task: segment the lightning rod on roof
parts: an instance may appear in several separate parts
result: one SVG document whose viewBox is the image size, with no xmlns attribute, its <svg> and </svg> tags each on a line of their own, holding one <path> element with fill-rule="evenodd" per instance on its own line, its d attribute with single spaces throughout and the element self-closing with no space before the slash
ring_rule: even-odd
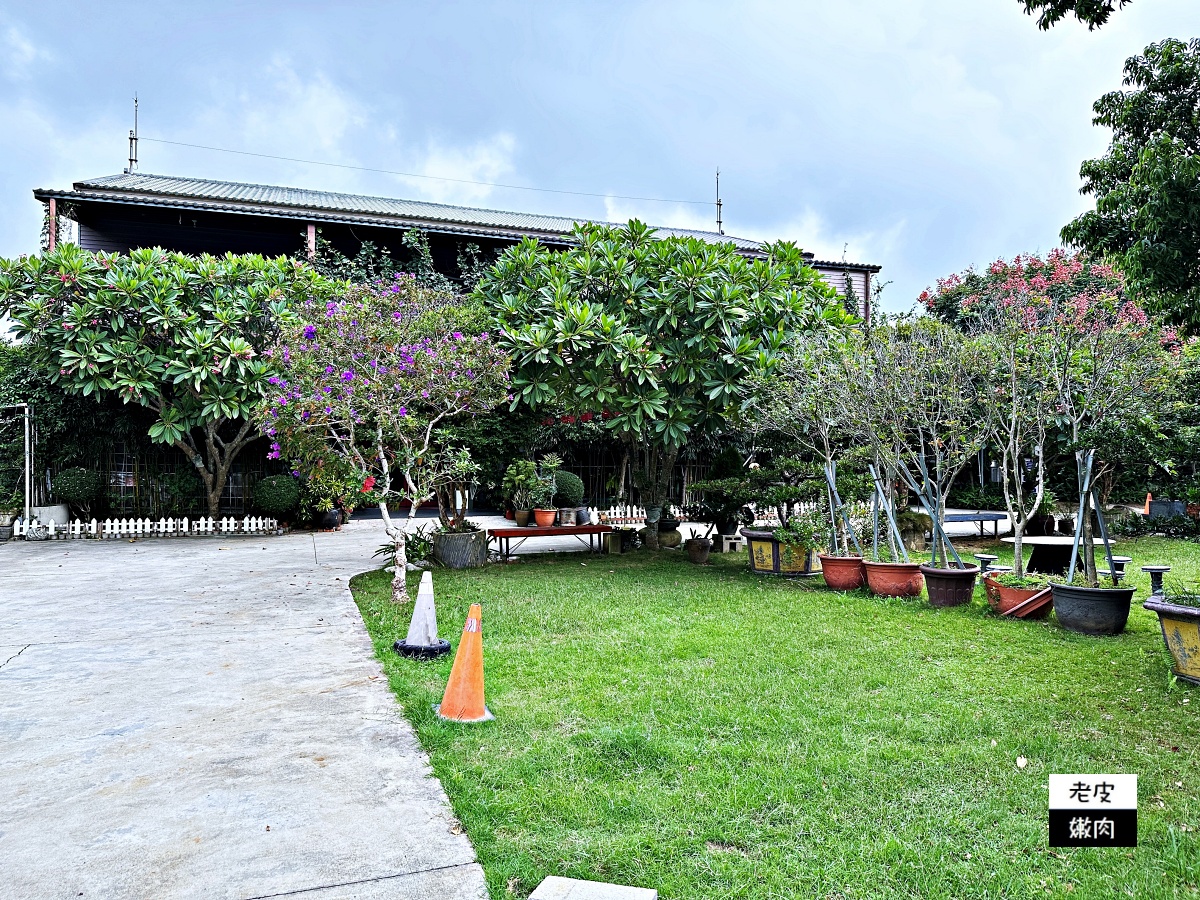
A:
<svg viewBox="0 0 1200 900">
<path fill-rule="evenodd" d="M 129 166 L 125 170 L 125 174 L 131 174 L 136 167 L 138 161 L 137 154 L 138 132 L 138 99 L 135 92 L 134 103 L 134 127 L 129 133 Z"/>
<path fill-rule="evenodd" d="M 717 229 L 719 234 L 724 234 L 722 224 L 722 201 L 720 195 L 720 172 L 719 167 L 716 170 L 716 217 Z"/>
</svg>

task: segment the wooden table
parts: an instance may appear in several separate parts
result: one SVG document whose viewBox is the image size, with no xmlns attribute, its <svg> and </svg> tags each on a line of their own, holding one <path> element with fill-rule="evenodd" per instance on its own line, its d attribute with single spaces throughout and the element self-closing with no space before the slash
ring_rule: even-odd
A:
<svg viewBox="0 0 1200 900">
<path fill-rule="evenodd" d="M 574 526 L 551 526 L 541 527 L 535 526 L 488 529 L 487 534 L 489 541 L 496 540 L 501 558 L 508 559 L 527 540 L 531 538 L 561 536 L 574 536 L 583 544 L 583 537 L 588 536 L 587 545 L 593 554 L 603 547 L 603 535 L 610 533 L 614 530 L 608 525 L 578 525 Z M 601 538 L 597 547 L 597 535 Z"/>
<path fill-rule="evenodd" d="M 1033 547 L 1026 570 L 1048 575 L 1066 575 L 1068 572 L 1074 540 L 1073 536 L 1027 536 L 1022 538 L 1022 545 Z M 1014 544 L 1014 537 L 1003 537 L 1002 542 Z M 1094 545 L 1102 545 L 1104 541 L 1100 538 L 1093 538 Z M 1110 544 L 1116 543 L 1110 537 Z"/>
</svg>

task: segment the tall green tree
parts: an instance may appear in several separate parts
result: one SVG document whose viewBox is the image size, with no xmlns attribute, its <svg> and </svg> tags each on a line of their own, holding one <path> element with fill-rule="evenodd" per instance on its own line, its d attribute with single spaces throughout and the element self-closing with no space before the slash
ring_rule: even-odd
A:
<svg viewBox="0 0 1200 900">
<path fill-rule="evenodd" d="M 1133 0 L 1018 0 L 1025 8 L 1026 15 L 1038 15 L 1038 27 L 1043 30 L 1048 30 L 1068 15 L 1073 14 L 1075 18 L 1092 30 L 1106 23 L 1114 10 L 1128 5 Z"/>
<path fill-rule="evenodd" d="M 1081 215 L 1061 231 L 1064 241 L 1110 259 L 1125 276 L 1128 288 L 1148 309 L 1193 332 L 1200 330 L 1200 38 L 1186 42 L 1172 39 L 1148 46 L 1142 55 L 1129 58 L 1124 67 L 1124 90 L 1107 93 L 1094 104 L 1095 124 L 1112 129 L 1112 140 L 1105 156 L 1082 163 L 1083 193 L 1096 197 L 1096 208 Z"/>
<path fill-rule="evenodd" d="M 48 254 L 0 260 L 0 312 L 11 317 L 17 338 L 27 343 L 31 360 L 69 393 L 85 396 L 112 396 L 154 412 L 148 435 L 153 442 L 174 446 L 189 459 L 203 482 L 210 516 L 219 514 L 220 499 L 236 456 L 259 435 L 250 417 L 276 367 L 267 352 L 295 304 L 326 299 L 336 287 L 307 266 L 285 258 L 270 260 L 259 256 L 191 257 L 155 249 L 136 250 L 127 255 L 96 254 L 65 243 Z"/>
<path fill-rule="evenodd" d="M 767 246 L 765 259 L 746 260 L 732 244 L 713 245 L 693 238 L 659 238 L 653 229 L 635 220 L 622 227 L 588 224 L 576 226 L 571 249 L 558 252 L 529 239 L 506 251 L 475 292 L 493 311 L 516 367 L 511 393 L 532 405 L 600 416 L 606 427 L 635 453 L 635 480 L 652 524 L 666 501 L 675 460 L 688 438 L 721 428 L 743 403 L 753 378 L 773 372 L 785 350 L 811 332 L 851 322 L 833 288 L 820 279 L 794 244 L 781 242 Z"/>
</svg>

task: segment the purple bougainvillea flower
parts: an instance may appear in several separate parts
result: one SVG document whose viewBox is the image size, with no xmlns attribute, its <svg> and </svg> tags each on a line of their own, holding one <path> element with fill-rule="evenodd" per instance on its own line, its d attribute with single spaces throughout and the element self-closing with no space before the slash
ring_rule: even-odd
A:
<svg viewBox="0 0 1200 900">
<path fill-rule="evenodd" d="M 272 385 L 276 385 L 280 384 L 280 379 L 276 376 L 272 376 L 268 378 L 268 383 Z"/>
<path fill-rule="evenodd" d="M 400 416 L 407 416 L 407 411 L 406 407 L 402 406 L 397 411 Z"/>
<path fill-rule="evenodd" d="M 311 341 L 315 338 L 316 334 L 316 327 L 312 325 L 307 325 L 304 329 L 304 335 L 305 339 Z"/>
<path fill-rule="evenodd" d="M 355 377 L 355 373 L 349 370 L 343 372 L 341 376 L 343 381 L 352 381 Z"/>
<path fill-rule="evenodd" d="M 331 365 L 327 365 L 324 370 L 325 374 L 334 374 L 335 368 Z"/>
</svg>

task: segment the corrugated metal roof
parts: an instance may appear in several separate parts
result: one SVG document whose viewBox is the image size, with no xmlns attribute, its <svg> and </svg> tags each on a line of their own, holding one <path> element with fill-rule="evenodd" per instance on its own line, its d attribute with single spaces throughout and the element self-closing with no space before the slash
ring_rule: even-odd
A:
<svg viewBox="0 0 1200 900">
<path fill-rule="evenodd" d="M 242 204 L 334 212 L 461 225 L 565 235 L 578 222 L 590 220 L 451 205 L 421 201 L 311 190 L 298 188 L 156 175 L 147 172 L 106 176 L 75 182 L 74 189 L 84 199 L 92 191 L 180 198 L 223 204 Z M 742 250 L 759 250 L 762 242 L 711 232 L 659 227 L 660 232 L 667 235 L 691 236 L 712 242 L 730 242 Z"/>
</svg>

